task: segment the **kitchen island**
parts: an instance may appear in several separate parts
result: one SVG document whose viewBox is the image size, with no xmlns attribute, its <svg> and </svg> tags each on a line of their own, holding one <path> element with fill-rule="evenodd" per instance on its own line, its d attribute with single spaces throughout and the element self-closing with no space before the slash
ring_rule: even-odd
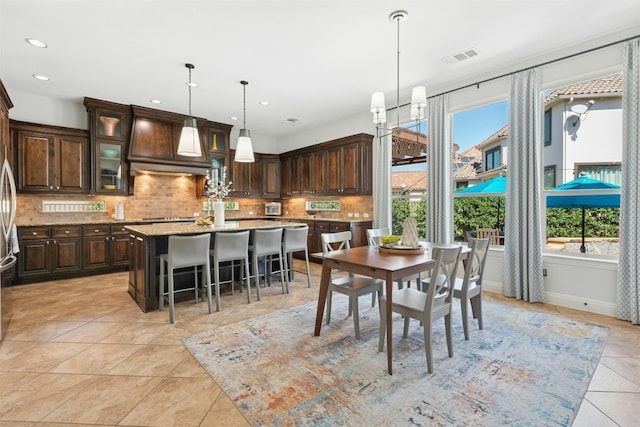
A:
<svg viewBox="0 0 640 427">
<path fill-rule="evenodd" d="M 172 222 L 132 225 L 125 227 L 129 234 L 129 279 L 128 292 L 144 312 L 156 310 L 158 306 L 159 274 L 159 254 L 166 253 L 168 248 L 168 237 L 172 235 L 188 235 L 226 231 L 236 231 L 306 226 L 306 224 L 301 222 L 277 220 L 243 220 L 239 221 L 226 221 L 224 226 L 206 225 L 202 226 L 194 223 L 186 223 Z M 176 288 L 191 286 L 193 278 L 192 270 L 184 274 L 177 273 L 175 278 Z M 215 236 L 212 236 L 212 249 Z"/>
</svg>

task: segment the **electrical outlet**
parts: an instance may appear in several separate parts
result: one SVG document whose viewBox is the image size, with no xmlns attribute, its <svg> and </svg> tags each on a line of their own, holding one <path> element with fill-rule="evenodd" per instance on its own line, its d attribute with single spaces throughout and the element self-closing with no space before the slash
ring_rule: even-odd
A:
<svg viewBox="0 0 640 427">
<path fill-rule="evenodd" d="M 347 217 L 350 218 L 352 218 L 354 214 L 350 212 L 351 213 L 347 213 Z"/>
<path fill-rule="evenodd" d="M 249 211 L 249 215 L 254 215 L 254 211 Z"/>
<path fill-rule="evenodd" d="M 545 268 L 543 268 L 543 277 L 546 277 L 547 275 L 547 269 Z"/>
<path fill-rule="evenodd" d="M 358 213 L 354 213 L 354 217 L 357 218 L 359 218 L 360 214 Z"/>
<path fill-rule="evenodd" d="M 369 214 L 368 213 L 364 213 L 363 216 L 365 218 L 369 218 Z"/>
<path fill-rule="evenodd" d="M 200 213 L 198 212 L 194 212 L 193 215 L 195 217 L 199 217 L 200 215 Z"/>
</svg>

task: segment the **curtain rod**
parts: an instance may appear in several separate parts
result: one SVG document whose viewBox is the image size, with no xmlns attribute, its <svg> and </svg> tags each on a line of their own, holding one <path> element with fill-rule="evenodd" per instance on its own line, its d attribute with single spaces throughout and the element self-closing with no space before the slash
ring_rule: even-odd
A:
<svg viewBox="0 0 640 427">
<path fill-rule="evenodd" d="M 475 86 L 479 88 L 480 85 L 486 83 L 525 71 L 551 64 L 596 51 L 635 39 L 640 37 L 640 35 L 636 35 L 585 50 L 554 59 L 538 64 L 489 78 L 473 83 L 472 83 L 434 95 L 428 97 L 428 99 L 436 98 L 437 97 Z M 393 107 L 386 111 L 389 111 L 394 109 L 411 105 L 410 103 L 406 103 L 397 107 Z"/>
</svg>

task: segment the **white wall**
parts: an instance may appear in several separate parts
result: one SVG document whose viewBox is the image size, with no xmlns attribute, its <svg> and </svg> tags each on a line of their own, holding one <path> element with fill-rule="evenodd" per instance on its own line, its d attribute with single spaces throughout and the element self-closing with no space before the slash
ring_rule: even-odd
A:
<svg viewBox="0 0 640 427">
<path fill-rule="evenodd" d="M 615 258 L 596 258 L 587 254 L 577 254 L 543 253 L 543 266 L 547 271 L 547 275 L 544 279 L 545 295 L 545 302 L 551 304 L 615 317 L 616 309 L 616 289 L 618 264 Z M 499 248 L 492 248 L 488 254 L 483 281 L 483 286 L 485 290 L 502 294 L 504 270 L 504 251 Z"/>
</svg>

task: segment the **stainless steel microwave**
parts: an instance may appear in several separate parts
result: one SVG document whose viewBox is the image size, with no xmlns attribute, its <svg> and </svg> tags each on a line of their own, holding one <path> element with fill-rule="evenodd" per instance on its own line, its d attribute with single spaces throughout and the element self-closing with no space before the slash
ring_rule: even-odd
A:
<svg viewBox="0 0 640 427">
<path fill-rule="evenodd" d="M 281 215 L 281 203 L 279 202 L 267 202 L 269 203 L 265 203 L 265 215 Z"/>
</svg>

